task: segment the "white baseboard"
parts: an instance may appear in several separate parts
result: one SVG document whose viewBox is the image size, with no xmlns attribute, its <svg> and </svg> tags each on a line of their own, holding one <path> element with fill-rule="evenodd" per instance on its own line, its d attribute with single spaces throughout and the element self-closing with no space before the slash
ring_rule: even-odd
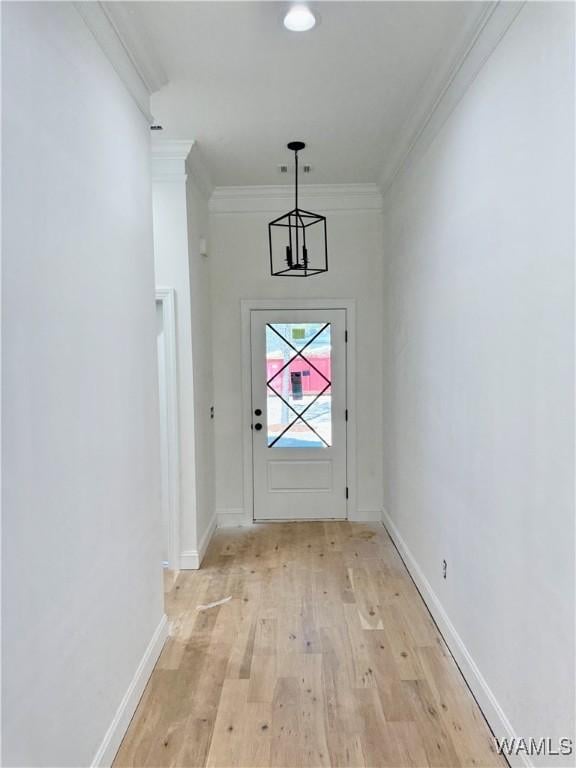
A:
<svg viewBox="0 0 576 768">
<path fill-rule="evenodd" d="M 251 526 L 254 522 L 251 517 L 246 515 L 244 509 L 223 509 L 217 511 L 218 528 L 245 526 Z M 375 510 L 361 510 L 351 511 L 349 518 L 349 522 L 375 522 L 380 523 L 382 520 L 382 509 Z"/>
<path fill-rule="evenodd" d="M 181 553 L 180 560 L 180 569 L 185 570 L 195 570 L 199 569 L 217 525 L 217 520 L 216 515 L 214 515 L 198 546 L 198 550 L 188 550 Z"/>
<path fill-rule="evenodd" d="M 388 513 L 384 509 L 382 520 L 384 525 L 399 551 L 426 604 L 438 626 L 466 681 L 471 689 L 491 728 L 498 738 L 517 738 L 510 722 L 451 621 L 443 606 Z M 533 764 L 525 754 L 506 756 L 511 768 L 533 768 Z"/>
<path fill-rule="evenodd" d="M 91 763 L 91 768 L 110 768 L 132 718 L 148 681 L 161 652 L 168 634 L 169 627 L 167 617 L 163 615 L 136 670 L 133 678 L 127 690 L 122 699 L 110 726 L 107 731 Z"/>
<path fill-rule="evenodd" d="M 230 508 L 217 510 L 217 523 L 219 528 L 229 527 L 248 526 L 253 524 L 252 515 L 246 515 L 244 508 Z"/>
<path fill-rule="evenodd" d="M 376 522 L 380 523 L 382 520 L 382 509 L 376 510 L 360 510 L 352 511 L 349 517 L 349 522 Z"/>
</svg>

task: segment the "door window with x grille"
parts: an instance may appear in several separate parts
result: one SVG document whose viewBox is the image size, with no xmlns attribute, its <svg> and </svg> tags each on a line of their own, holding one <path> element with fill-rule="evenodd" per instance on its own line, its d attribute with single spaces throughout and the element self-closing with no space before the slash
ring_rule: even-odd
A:
<svg viewBox="0 0 576 768">
<path fill-rule="evenodd" d="M 322 308 L 294 308 L 250 309 L 251 393 L 251 425 L 255 520 L 326 519 L 345 519 L 347 510 L 347 477 L 346 328 L 346 309 Z"/>
<path fill-rule="evenodd" d="M 330 447 L 332 443 L 331 362 L 331 323 L 267 323 L 266 328 L 266 361 L 268 448 L 316 448 Z"/>
</svg>

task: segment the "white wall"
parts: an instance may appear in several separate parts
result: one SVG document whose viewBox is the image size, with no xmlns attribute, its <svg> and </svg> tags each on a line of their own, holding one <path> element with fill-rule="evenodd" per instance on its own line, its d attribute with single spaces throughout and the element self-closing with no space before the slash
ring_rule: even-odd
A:
<svg viewBox="0 0 576 768">
<path fill-rule="evenodd" d="M 250 362 L 241 358 L 241 337 L 240 316 L 242 299 L 339 298 L 356 300 L 357 335 L 356 344 L 357 374 L 357 460 L 358 464 L 357 507 L 352 514 L 362 519 L 379 514 L 382 507 L 381 400 L 381 347 L 378 330 L 382 324 L 382 239 L 381 212 L 377 210 L 321 210 L 317 200 L 303 197 L 303 206 L 327 215 L 330 269 L 326 274 L 306 279 L 286 279 L 270 277 L 266 224 L 280 214 L 279 210 L 261 211 L 271 204 L 265 198 L 259 202 L 260 211 L 231 213 L 213 212 L 211 216 L 211 249 L 214 356 L 216 499 L 217 513 L 228 523 L 252 519 L 252 510 L 244 510 L 242 367 Z M 284 202 L 285 210 L 289 209 L 293 201 L 288 197 Z"/>
<path fill-rule="evenodd" d="M 159 446 L 148 125 L 71 3 L 5 3 L 3 9 L 3 355 L 3 759 L 6 766 L 89 766 L 163 616 L 159 536 Z"/>
<path fill-rule="evenodd" d="M 179 560 L 179 551 L 174 555 L 172 516 L 176 511 L 179 492 L 175 493 L 171 485 L 175 476 L 171 464 L 171 460 L 173 449 L 171 443 L 174 427 L 170 418 L 170 400 L 171 396 L 169 368 L 170 364 L 169 339 L 170 331 L 168 327 L 169 322 L 165 317 L 164 302 L 156 301 L 156 308 L 157 352 L 160 418 L 161 495 L 162 551 L 163 564 L 173 567 L 171 560 Z"/>
<path fill-rule="evenodd" d="M 515 733 L 520 736 L 574 736 L 574 335 L 574 9 L 570 3 L 527 3 L 436 139 L 395 184 L 385 203 L 385 393 L 384 428 L 385 506 L 392 522 L 461 639 Z M 545 766 L 567 764 L 567 759 L 535 758 Z M 493 726 L 502 734 L 506 723 L 490 711 Z M 469 678 L 481 698 L 487 699 L 478 678 Z M 448 562 L 448 580 L 442 580 L 441 561 Z"/>
<path fill-rule="evenodd" d="M 196 502 L 194 420 L 194 390 L 192 360 L 192 338 L 190 296 L 190 279 L 188 257 L 188 245 L 185 158 L 189 150 L 189 144 L 178 161 L 168 160 L 168 168 L 164 158 L 153 155 L 153 217 L 155 280 L 158 287 L 173 288 L 175 292 L 176 312 L 176 339 L 178 402 L 178 423 L 180 446 L 180 547 L 183 551 L 196 550 Z"/>
<path fill-rule="evenodd" d="M 202 548 L 215 521 L 214 427 L 214 421 L 211 417 L 211 408 L 214 402 L 213 377 L 210 264 L 209 259 L 200 253 L 200 239 L 208 240 L 209 228 L 209 216 L 207 200 L 195 179 L 194 169 L 190 167 L 187 182 L 188 250 L 190 281 L 190 301 L 192 332 L 194 403 L 195 417 L 195 456 L 197 531 L 198 547 Z"/>
<path fill-rule="evenodd" d="M 212 346 L 210 320 L 210 278 L 208 261 L 200 256 L 199 240 L 208 233 L 208 204 L 186 163 L 193 145 L 193 141 L 164 141 L 160 139 L 153 144 L 153 178 L 154 250 L 156 286 L 174 288 L 176 299 L 177 366 L 180 454 L 180 543 L 182 568 L 198 568 L 201 558 L 200 548 L 214 520 L 213 425 L 210 415 L 212 400 Z"/>
</svg>

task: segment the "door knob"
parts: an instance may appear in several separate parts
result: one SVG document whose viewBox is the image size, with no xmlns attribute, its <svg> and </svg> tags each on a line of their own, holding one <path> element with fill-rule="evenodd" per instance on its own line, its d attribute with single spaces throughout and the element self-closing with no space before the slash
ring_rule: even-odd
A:
<svg viewBox="0 0 576 768">
<path fill-rule="evenodd" d="M 260 431 L 262 429 L 262 425 L 261 423 L 257 423 L 254 425 L 254 429 L 258 431 Z"/>
</svg>

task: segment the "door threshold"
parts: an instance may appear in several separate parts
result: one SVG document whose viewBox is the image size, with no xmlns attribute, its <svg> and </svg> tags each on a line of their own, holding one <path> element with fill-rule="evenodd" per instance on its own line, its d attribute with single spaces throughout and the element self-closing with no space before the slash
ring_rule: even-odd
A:
<svg viewBox="0 0 576 768">
<path fill-rule="evenodd" d="M 270 523 L 288 523 L 327 522 L 344 522 L 348 521 L 348 517 L 325 517 L 323 518 L 306 518 L 266 519 L 253 519 L 253 524 Z"/>
</svg>

